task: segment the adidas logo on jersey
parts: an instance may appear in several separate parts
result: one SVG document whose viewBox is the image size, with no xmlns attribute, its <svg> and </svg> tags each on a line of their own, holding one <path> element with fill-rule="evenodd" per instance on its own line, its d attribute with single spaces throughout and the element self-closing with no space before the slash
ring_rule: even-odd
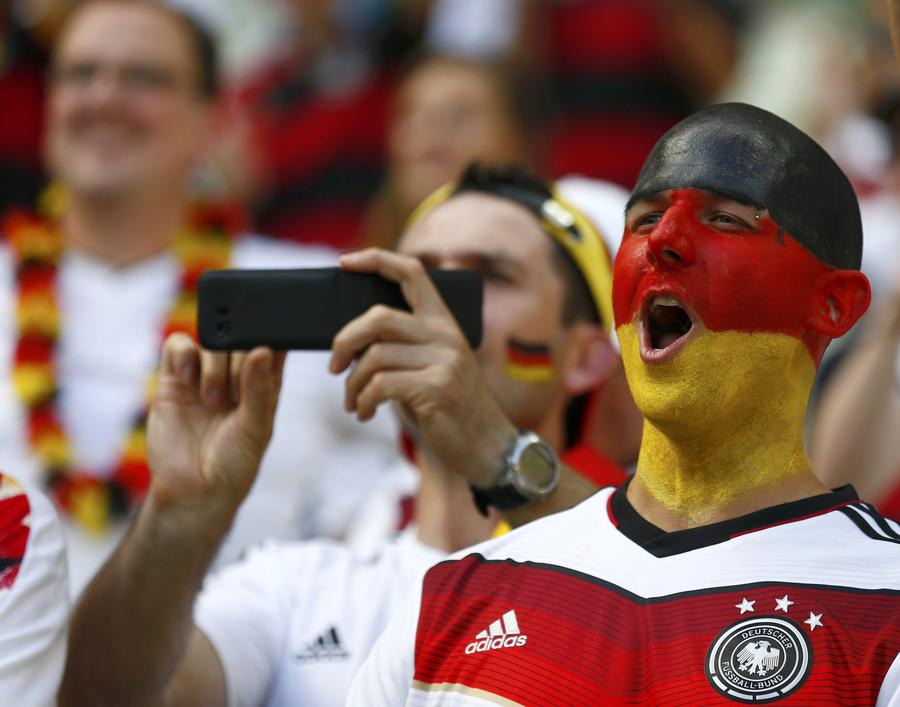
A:
<svg viewBox="0 0 900 707">
<path fill-rule="evenodd" d="M 488 628 L 478 633 L 474 641 L 466 646 L 465 653 L 471 654 L 484 652 L 490 650 L 523 646 L 527 641 L 527 636 L 521 634 L 518 624 L 516 615 L 514 610 L 509 610 L 499 619 L 491 623 Z"/>
<path fill-rule="evenodd" d="M 332 626 L 307 645 L 304 651 L 294 655 L 294 659 L 299 662 L 304 663 L 313 661 L 318 662 L 344 660 L 349 658 L 349 654 L 344 648 L 339 637 L 336 626 Z"/>
</svg>

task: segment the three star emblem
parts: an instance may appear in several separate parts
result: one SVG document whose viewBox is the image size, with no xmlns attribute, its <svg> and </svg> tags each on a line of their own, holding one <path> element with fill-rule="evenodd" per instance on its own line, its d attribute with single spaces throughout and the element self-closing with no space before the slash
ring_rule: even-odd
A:
<svg viewBox="0 0 900 707">
<path fill-rule="evenodd" d="M 741 615 L 749 612 L 756 613 L 755 605 L 758 600 L 753 600 L 743 597 L 741 602 L 733 606 L 740 611 Z M 802 622 L 809 626 L 810 632 L 813 632 L 816 628 L 824 626 L 822 619 L 823 613 L 816 614 L 810 611 L 809 618 Z M 775 598 L 775 606 L 774 611 L 783 611 L 786 615 L 790 608 L 795 602 L 789 599 L 789 595 L 785 594 L 782 598 Z"/>
</svg>

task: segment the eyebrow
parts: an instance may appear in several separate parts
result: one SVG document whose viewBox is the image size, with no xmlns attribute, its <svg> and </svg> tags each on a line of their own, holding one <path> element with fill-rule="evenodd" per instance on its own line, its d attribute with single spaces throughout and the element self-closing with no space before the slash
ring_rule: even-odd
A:
<svg viewBox="0 0 900 707">
<path fill-rule="evenodd" d="M 468 266 L 481 270 L 492 268 L 497 268 L 507 270 L 520 274 L 526 271 L 521 261 L 503 253 L 465 252 L 453 254 L 453 258 L 462 262 Z M 419 253 L 411 254 L 428 267 L 434 267 L 443 257 L 439 254 L 427 251 Z"/>
<path fill-rule="evenodd" d="M 664 198 L 664 192 L 673 191 L 679 189 L 694 189 L 708 193 L 716 198 L 728 201 L 745 207 L 763 210 L 767 209 L 764 205 L 751 202 L 746 197 L 739 195 L 726 193 L 716 189 L 705 187 L 690 186 L 686 187 L 673 187 L 673 188 L 645 194 L 633 194 L 626 204 L 625 211 L 625 216 L 637 204 L 643 202 L 653 202 Z"/>
</svg>

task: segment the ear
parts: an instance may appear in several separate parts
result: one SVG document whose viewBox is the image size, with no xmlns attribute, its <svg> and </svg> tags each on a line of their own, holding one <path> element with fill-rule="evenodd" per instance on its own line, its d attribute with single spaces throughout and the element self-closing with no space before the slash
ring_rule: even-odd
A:
<svg viewBox="0 0 900 707">
<path fill-rule="evenodd" d="M 868 279 L 862 272 L 853 270 L 833 270 L 822 276 L 817 285 L 817 290 L 813 304 L 814 309 L 807 323 L 808 329 L 830 338 L 837 338 L 846 334 L 866 311 L 871 299 L 871 289 Z"/>
<path fill-rule="evenodd" d="M 566 392 L 573 397 L 599 388 L 612 374 L 619 356 L 605 329 L 599 325 L 585 322 L 575 322 L 569 332 L 569 343 L 564 353 L 559 372 L 560 380 Z"/>
</svg>

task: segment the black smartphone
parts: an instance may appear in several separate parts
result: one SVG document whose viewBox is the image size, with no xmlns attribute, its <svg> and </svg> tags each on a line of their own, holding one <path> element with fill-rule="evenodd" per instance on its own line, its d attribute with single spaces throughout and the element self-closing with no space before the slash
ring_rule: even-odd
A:
<svg viewBox="0 0 900 707">
<path fill-rule="evenodd" d="M 375 274 L 353 273 L 335 267 L 285 270 L 210 270 L 201 277 L 198 286 L 198 333 L 201 344 L 209 350 L 247 350 L 263 344 L 277 350 L 325 350 L 331 348 L 333 338 L 341 328 L 377 303 L 409 311 L 409 307 L 398 285 Z M 477 348 L 481 344 L 483 287 L 482 278 L 476 270 L 458 269 L 454 270 L 429 270 L 429 275 L 472 347 Z"/>
</svg>

